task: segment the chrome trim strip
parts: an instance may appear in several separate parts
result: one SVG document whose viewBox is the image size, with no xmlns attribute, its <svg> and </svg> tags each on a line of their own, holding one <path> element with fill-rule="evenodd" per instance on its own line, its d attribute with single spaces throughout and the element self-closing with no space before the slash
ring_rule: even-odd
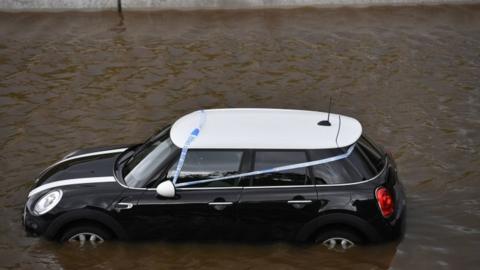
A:
<svg viewBox="0 0 480 270">
<path fill-rule="evenodd" d="M 193 190 L 217 190 L 234 189 L 242 189 L 245 187 L 237 186 L 235 187 L 201 187 L 193 188 L 195 187 L 190 188 L 184 187 L 176 188 L 176 190 L 186 190 L 184 191 Z"/>
<path fill-rule="evenodd" d="M 315 187 L 315 185 L 287 185 L 283 186 L 253 186 L 243 187 L 246 189 L 258 189 L 275 188 L 295 188 L 310 187 Z"/>
<path fill-rule="evenodd" d="M 115 175 L 113 176 L 116 182 L 121 186 L 128 189 L 137 190 L 156 190 L 156 188 L 142 188 L 130 187 L 126 185 L 125 185 L 119 181 Z"/>
</svg>

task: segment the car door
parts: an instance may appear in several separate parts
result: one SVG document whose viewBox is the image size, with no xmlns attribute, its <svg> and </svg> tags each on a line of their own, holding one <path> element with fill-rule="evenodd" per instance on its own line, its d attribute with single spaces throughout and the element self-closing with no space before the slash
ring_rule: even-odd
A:
<svg viewBox="0 0 480 270">
<path fill-rule="evenodd" d="M 248 181 L 242 181 L 245 186 L 238 203 L 238 217 L 244 239 L 261 240 L 293 239 L 300 228 L 307 222 L 316 217 L 318 208 L 317 193 L 311 181 L 309 168 L 296 169 L 252 176 Z M 308 161 L 306 151 L 289 150 L 285 151 L 257 150 L 252 152 L 251 157 L 252 163 L 252 170 L 256 171 Z"/>
<path fill-rule="evenodd" d="M 238 186 L 239 179 L 233 179 L 196 184 L 192 181 L 218 178 L 224 176 L 239 173 L 243 156 L 243 150 L 203 150 L 191 149 L 188 153 L 176 185 L 183 185 L 183 187 L 177 187 L 174 198 L 165 198 L 158 195 L 155 189 L 146 189 L 128 215 L 135 217 L 137 226 L 143 238 L 155 238 L 183 240 L 188 239 L 222 239 L 232 237 L 234 233 L 232 229 L 234 227 L 236 210 L 242 187 Z M 177 166 L 176 161 L 167 170 L 162 180 L 172 180 Z"/>
</svg>

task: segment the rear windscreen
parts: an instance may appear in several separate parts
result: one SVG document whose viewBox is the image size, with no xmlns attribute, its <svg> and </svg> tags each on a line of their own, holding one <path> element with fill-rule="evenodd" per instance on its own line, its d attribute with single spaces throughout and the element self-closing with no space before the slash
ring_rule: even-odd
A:
<svg viewBox="0 0 480 270">
<path fill-rule="evenodd" d="M 372 145 L 369 141 L 362 137 L 357 142 L 352 153 L 346 158 L 312 167 L 315 180 L 317 184 L 340 184 L 357 182 L 369 179 L 378 174 L 383 167 L 383 162 L 379 160 L 383 160 L 383 156 L 376 147 Z M 310 152 L 312 160 L 318 160 L 342 154 L 347 151 L 348 147 L 341 149 L 330 149 L 314 150 Z"/>
<path fill-rule="evenodd" d="M 375 168 L 377 172 L 379 172 L 383 169 L 385 161 L 385 154 L 384 150 L 367 137 L 363 135 L 362 135 L 360 139 L 357 142 L 357 144 L 368 160 Z"/>
</svg>

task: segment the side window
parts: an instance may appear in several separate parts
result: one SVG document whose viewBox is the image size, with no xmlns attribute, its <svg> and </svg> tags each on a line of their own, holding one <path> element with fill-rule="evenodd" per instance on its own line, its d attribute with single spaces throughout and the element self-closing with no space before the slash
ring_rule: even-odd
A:
<svg viewBox="0 0 480 270">
<path fill-rule="evenodd" d="M 227 176 L 239 173 L 243 155 L 243 151 L 231 151 L 209 150 L 189 150 L 187 154 L 186 158 L 178 179 L 177 178 L 177 183 L 183 183 L 200 180 L 213 179 Z M 189 187 L 223 187 L 236 186 L 239 178 L 233 178 L 235 179 L 222 180 L 188 186 Z M 173 180 L 178 160 L 170 168 L 165 179 Z"/>
<path fill-rule="evenodd" d="M 335 184 L 352 183 L 369 179 L 375 174 L 368 162 L 359 150 L 358 146 L 355 146 L 354 150 L 347 158 L 314 166 L 313 167 L 314 176 L 317 184 Z M 318 150 L 312 151 L 312 160 L 318 160 L 346 153 L 337 149 L 326 149 L 324 150 Z"/>
<path fill-rule="evenodd" d="M 255 171 L 269 169 L 282 166 L 300 163 L 307 162 L 307 157 L 305 151 L 256 151 L 254 169 Z M 295 169 L 264 174 L 257 175 L 253 177 L 252 186 L 274 186 L 297 185 L 303 185 L 308 184 L 307 168 L 298 168 L 300 169 Z"/>
</svg>

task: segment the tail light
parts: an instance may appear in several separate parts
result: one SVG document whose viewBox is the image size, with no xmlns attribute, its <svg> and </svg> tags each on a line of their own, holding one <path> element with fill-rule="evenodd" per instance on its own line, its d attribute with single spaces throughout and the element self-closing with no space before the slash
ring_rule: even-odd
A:
<svg viewBox="0 0 480 270">
<path fill-rule="evenodd" d="M 378 187 L 375 192 L 375 195 L 381 212 L 383 216 L 383 217 L 387 218 L 393 214 L 394 210 L 394 200 L 392 196 L 388 190 L 384 187 Z"/>
</svg>

